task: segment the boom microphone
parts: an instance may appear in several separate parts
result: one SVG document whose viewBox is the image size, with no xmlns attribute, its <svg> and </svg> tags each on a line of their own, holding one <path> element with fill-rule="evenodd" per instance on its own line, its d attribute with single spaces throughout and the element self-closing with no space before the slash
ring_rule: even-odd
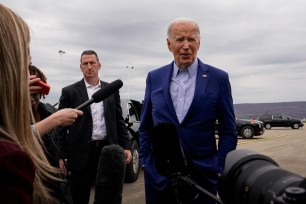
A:
<svg viewBox="0 0 306 204">
<path fill-rule="evenodd" d="M 153 129 L 152 136 L 152 147 L 154 158 L 155 165 L 158 172 L 160 174 L 163 176 L 168 176 L 174 174 L 178 172 L 182 172 L 183 168 L 186 164 L 181 147 L 178 130 L 174 124 L 170 123 L 161 123 L 156 125 Z"/>
<path fill-rule="evenodd" d="M 98 103 L 105 99 L 117 91 L 123 86 L 123 83 L 120 79 L 116 80 L 103 87 L 92 95 L 92 98 L 83 103 L 77 107 L 75 108 L 79 110 L 80 110 L 87 106 L 92 104 L 93 103 Z"/>
<path fill-rule="evenodd" d="M 198 191 L 204 194 L 214 200 L 218 203 L 223 204 L 221 200 L 213 194 L 203 188 L 187 176 L 185 176 L 188 165 L 187 160 L 184 154 L 181 144 L 178 129 L 174 124 L 170 123 L 161 123 L 156 125 L 153 129 L 152 134 L 152 150 L 154 158 L 155 167 L 160 175 L 170 177 L 172 184 L 176 189 L 177 200 L 183 203 L 187 203 L 196 196 Z M 190 191 L 181 185 L 185 183 L 185 186 L 190 187 L 197 190 L 196 192 Z M 177 190 L 181 188 L 183 190 Z"/>
<path fill-rule="evenodd" d="M 99 162 L 96 182 L 95 191 L 95 199 L 94 204 L 100 204 L 104 203 L 113 204 L 122 204 L 122 195 L 123 187 L 125 172 L 125 156 L 123 148 L 117 145 L 109 145 L 111 146 L 106 146 L 102 149 Z"/>
</svg>

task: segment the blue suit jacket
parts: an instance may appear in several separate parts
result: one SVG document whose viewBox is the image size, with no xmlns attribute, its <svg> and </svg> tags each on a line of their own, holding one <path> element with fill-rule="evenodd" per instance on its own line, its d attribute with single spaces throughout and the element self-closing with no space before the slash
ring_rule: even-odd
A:
<svg viewBox="0 0 306 204">
<path fill-rule="evenodd" d="M 224 168 L 225 158 L 228 152 L 236 148 L 237 140 L 234 110 L 230 84 L 228 74 L 221 70 L 203 63 L 199 59 L 194 97 L 190 107 L 184 119 L 180 124 L 177 118 L 170 93 L 170 84 L 173 67 L 173 63 L 152 71 L 148 73 L 146 84 L 145 96 L 141 118 L 141 123 L 139 131 L 140 135 L 140 156 L 141 164 L 145 166 L 146 182 L 157 189 L 161 190 L 169 184 L 168 178 L 159 175 L 154 165 L 151 144 L 151 138 L 152 128 L 159 123 L 174 123 L 178 128 L 183 149 L 186 156 L 191 159 L 194 165 L 204 172 L 204 174 L 215 175 L 218 173 L 222 173 Z M 217 146 L 215 136 L 215 123 L 218 118 L 219 125 L 219 141 Z M 216 176 L 207 179 L 216 184 Z"/>
</svg>

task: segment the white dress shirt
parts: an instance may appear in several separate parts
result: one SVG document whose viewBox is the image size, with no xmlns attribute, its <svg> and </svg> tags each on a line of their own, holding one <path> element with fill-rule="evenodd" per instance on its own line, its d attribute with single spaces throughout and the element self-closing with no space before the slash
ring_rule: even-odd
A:
<svg viewBox="0 0 306 204">
<path fill-rule="evenodd" d="M 103 101 L 102 101 L 98 103 L 93 103 L 90 105 L 92 116 L 93 125 L 92 134 L 92 141 L 97 140 L 104 140 L 107 135 L 106 127 L 105 123 L 104 112 Z M 95 92 L 101 89 L 101 84 L 99 79 L 99 84 L 95 86 L 93 86 L 87 83 L 84 79 L 88 95 L 89 100 Z"/>
</svg>

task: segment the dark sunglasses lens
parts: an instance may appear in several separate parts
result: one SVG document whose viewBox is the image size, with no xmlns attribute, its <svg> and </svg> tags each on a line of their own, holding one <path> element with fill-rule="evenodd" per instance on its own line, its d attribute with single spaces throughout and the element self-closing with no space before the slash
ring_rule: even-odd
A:
<svg viewBox="0 0 306 204">
<path fill-rule="evenodd" d="M 35 97 L 41 94 L 38 92 L 36 93 L 31 94 L 31 96 Z"/>
</svg>

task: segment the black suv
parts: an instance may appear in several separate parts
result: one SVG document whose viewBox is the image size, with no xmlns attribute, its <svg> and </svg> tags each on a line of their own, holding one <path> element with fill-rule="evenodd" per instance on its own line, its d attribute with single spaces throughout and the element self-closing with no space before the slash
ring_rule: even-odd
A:
<svg viewBox="0 0 306 204">
<path fill-rule="evenodd" d="M 262 122 L 257 120 L 243 119 L 238 119 L 236 118 L 235 120 L 236 124 L 236 128 L 237 136 L 246 139 L 251 139 L 255 136 L 259 136 L 264 134 L 265 130 L 264 131 L 264 126 Z M 215 134 L 218 135 L 218 131 L 219 127 L 218 125 L 218 121 L 216 121 L 216 125 Z"/>
<path fill-rule="evenodd" d="M 263 114 L 265 115 L 260 115 L 258 116 L 258 120 L 262 121 L 264 123 L 264 127 L 267 129 L 271 129 L 273 127 L 290 127 L 293 129 L 299 129 L 299 128 L 304 126 L 304 124 L 301 120 L 293 118 L 289 116 L 282 114 Z"/>
<path fill-rule="evenodd" d="M 125 99 L 121 99 L 121 104 L 123 117 L 127 126 L 128 133 L 131 141 L 131 146 L 132 158 L 131 162 L 127 165 L 126 166 L 125 178 L 125 182 L 130 183 L 135 182 L 138 178 L 139 173 L 140 169 L 139 152 L 139 136 L 138 129 L 140 125 L 140 114 L 142 106 L 142 103 L 138 101 L 134 100 Z"/>
<path fill-rule="evenodd" d="M 254 137 L 254 136 L 258 136 L 263 135 L 265 131 L 264 128 L 264 124 L 260 121 L 256 120 L 244 119 L 236 119 L 236 121 L 237 135 L 241 137 L 246 139 L 250 139 Z"/>
</svg>

